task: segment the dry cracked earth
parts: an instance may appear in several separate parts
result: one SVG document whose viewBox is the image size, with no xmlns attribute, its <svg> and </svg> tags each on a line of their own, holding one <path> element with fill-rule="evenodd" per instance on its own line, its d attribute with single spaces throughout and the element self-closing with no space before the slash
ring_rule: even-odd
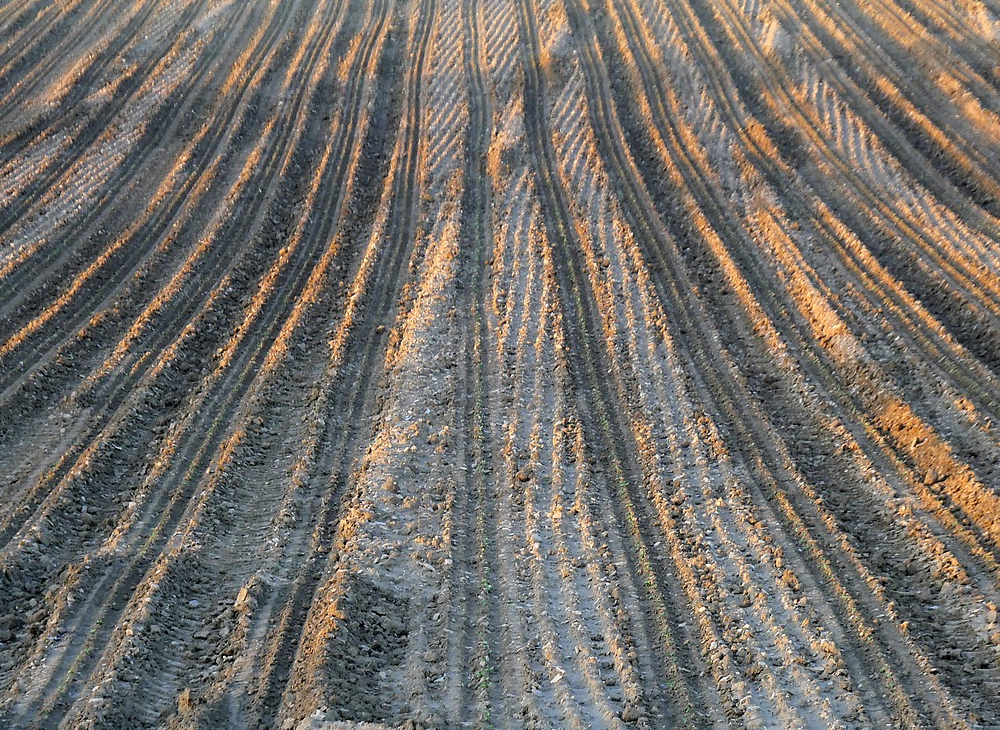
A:
<svg viewBox="0 0 1000 730">
<path fill-rule="evenodd" d="M 445 730 L 1000 728 L 1000 0 L 8 0 L 0 5 L 0 727 L 9 729 L 212 730 L 394 727 Z"/>
</svg>

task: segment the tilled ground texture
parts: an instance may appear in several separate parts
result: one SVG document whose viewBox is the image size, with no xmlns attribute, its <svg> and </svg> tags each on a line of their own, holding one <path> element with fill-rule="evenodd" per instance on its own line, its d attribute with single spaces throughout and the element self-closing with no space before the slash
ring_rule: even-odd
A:
<svg viewBox="0 0 1000 730">
<path fill-rule="evenodd" d="M 1000 728 L 1000 1 L 983 0 L 9 0 L 0 10 L 0 728 L 324 729 Z"/>
</svg>

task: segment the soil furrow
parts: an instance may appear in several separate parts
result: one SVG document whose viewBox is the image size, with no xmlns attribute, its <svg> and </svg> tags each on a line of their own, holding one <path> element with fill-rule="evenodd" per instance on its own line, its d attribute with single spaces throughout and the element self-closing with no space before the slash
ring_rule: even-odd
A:
<svg viewBox="0 0 1000 730">
<path fill-rule="evenodd" d="M 51 301 L 60 278 L 64 287 L 79 286 L 76 276 L 90 265 L 90 275 L 113 267 L 97 265 L 106 259 L 114 260 L 111 254 L 125 243 L 112 237 L 115 213 L 123 207 L 119 199 L 146 194 L 134 181 L 148 174 L 159 176 L 166 172 L 166 182 L 178 174 L 178 163 L 172 160 L 166 169 L 155 153 L 160 143 L 178 134 L 180 125 L 190 124 L 195 100 L 209 95 L 204 92 L 204 79 L 213 69 L 222 49 L 216 46 L 199 58 L 185 83 L 175 84 L 170 96 L 161 103 L 151 123 L 145 124 L 143 134 L 117 171 L 89 202 L 93 204 L 82 216 L 61 227 L 55 241 L 45 240 L 38 245 L 32 243 L 19 253 L 15 261 L 6 263 L 2 285 L 4 298 L 3 313 L 14 322 L 28 323 L 32 316 L 40 316 L 42 302 Z M 205 137 L 204 131 L 195 134 L 189 149 L 179 155 L 178 160 L 203 165 L 211 156 L 218 141 L 233 130 L 232 119 L 221 118 L 228 123 L 213 128 L 214 139 Z M 226 25 L 214 31 L 223 35 L 233 34 L 246 14 L 235 11 Z M 120 234 L 123 238 L 134 234 L 141 224 L 141 219 Z M 147 207 L 148 212 L 164 215 L 155 198 Z M 188 33 L 176 41 L 176 49 L 186 48 Z M 131 262 L 148 249 L 136 245 Z M 66 264 L 80 268 L 67 270 L 55 268 Z M 50 206 L 58 205 L 58 199 L 45 198 Z M 34 234 L 21 230 L 18 235 L 30 238 Z M 167 67 L 177 53 L 168 54 Z M 128 271 L 127 262 L 116 267 Z M 100 247 L 106 240 L 108 247 L 102 252 Z M 36 294 L 35 303 L 28 297 Z M 189 140 L 192 132 L 184 131 Z"/>
<path fill-rule="evenodd" d="M 786 144 L 790 146 L 802 135 L 799 145 L 807 151 L 815 150 L 842 175 L 841 179 L 849 182 L 856 192 L 848 201 L 835 204 L 861 232 L 875 225 L 875 231 L 867 236 L 886 243 L 879 247 L 887 253 L 912 257 L 909 247 L 892 246 L 897 241 L 916 243 L 928 263 L 903 264 L 906 278 L 912 280 L 916 272 L 931 265 L 934 270 L 932 275 L 939 276 L 950 284 L 949 291 L 952 296 L 963 292 L 967 305 L 977 309 L 988 327 L 995 328 L 997 282 L 995 275 L 947 244 L 941 237 L 934 238 L 912 224 L 902 215 L 899 206 L 887 201 L 863 178 L 855 173 L 852 166 L 838 158 L 789 94 L 784 89 L 775 68 L 778 62 L 761 58 L 759 77 L 767 87 L 759 95 L 765 104 L 755 104 L 763 119 L 787 116 L 789 111 L 797 123 L 790 127 L 785 122 Z M 755 55 L 760 55 L 748 32 L 735 17 L 725 27 L 734 30 L 733 38 Z M 826 185 L 826 181 L 804 170 L 824 199 L 837 200 L 837 191 Z M 982 352 L 985 360 L 992 367 L 993 353 L 969 342 L 970 348 Z M 960 340 L 965 338 L 962 328 L 956 328 L 955 333 Z M 769 110 L 772 103 L 780 105 L 782 112 Z M 771 128 L 780 128 L 779 122 L 770 122 Z M 856 206 L 861 215 L 853 213 Z M 728 55 L 723 45 L 723 57 Z M 717 11 L 725 6 L 717 6 Z"/>
<path fill-rule="evenodd" d="M 658 687 L 647 686 L 652 713 L 690 722 L 692 711 L 704 712 L 713 705 L 704 695 L 707 689 L 690 682 L 680 671 L 676 663 L 695 664 L 693 658 L 680 659 L 680 641 L 674 637 L 688 635 L 676 617 L 685 613 L 680 592 L 666 589 L 677 581 L 664 562 L 651 560 L 645 513 L 637 510 L 632 490 L 643 481 L 641 469 L 632 461 L 636 452 L 631 431 L 620 423 L 618 406 L 604 373 L 614 376 L 614 369 L 599 365 L 605 359 L 595 341 L 603 331 L 592 293 L 587 291 L 588 279 L 578 259 L 575 230 L 554 165 L 551 135 L 546 121 L 544 77 L 540 71 L 541 59 L 536 21 L 530 4 L 520 3 L 518 13 L 526 81 L 525 115 L 533 128 L 528 136 L 539 179 L 538 187 L 548 231 L 555 243 L 557 274 L 570 326 L 567 337 L 571 351 L 578 352 L 584 363 L 577 363 L 576 377 L 585 381 L 576 383 L 580 396 L 589 400 L 589 437 L 602 444 L 617 497 L 617 512 L 634 542 L 629 549 L 630 571 L 650 589 L 644 597 L 653 605 L 648 609 L 651 620 L 647 633 L 658 636 L 667 649 L 659 659 L 673 688 L 664 694 L 672 707 L 659 707 Z"/>
<path fill-rule="evenodd" d="M 768 162 L 760 157 L 758 157 L 760 169 L 769 170 Z M 952 372 L 960 372 L 962 368 L 967 368 L 967 364 L 961 364 L 957 363 L 952 369 Z M 898 453 L 898 457 L 894 456 L 893 458 L 902 458 L 907 459 L 908 457 L 907 453 L 903 450 L 899 448 Z M 860 377 L 855 373 L 849 371 L 846 375 L 847 379 L 856 380 Z M 988 403 L 992 400 L 991 396 L 984 395 L 980 397 L 980 402 L 984 401 Z M 780 175 L 776 170 L 770 178 L 775 181 L 781 181 L 780 180 Z M 727 220 L 731 218 L 733 214 L 729 213 L 719 217 L 718 220 Z M 859 406 L 852 406 L 850 410 L 854 410 L 858 409 L 863 410 L 869 406 L 863 404 Z M 815 355 L 823 359 L 825 356 L 822 350 L 817 350 Z M 867 374 L 863 376 L 866 380 L 872 377 L 870 371 L 865 371 Z M 977 546 L 973 549 L 978 550 L 982 556 L 983 552 L 983 548 Z M 790 199 L 794 200 L 795 194 L 794 192 L 790 192 Z M 788 185 L 783 185 L 783 190 L 789 190 Z M 984 464 L 982 468 L 988 471 L 989 467 Z M 953 519 L 949 516 L 947 519 L 953 523 Z M 989 521 L 988 520 L 985 524 L 988 530 Z M 957 353 L 957 357 L 962 357 L 961 353 Z M 853 394 L 848 396 L 848 398 L 854 398 Z M 927 359 L 932 359 L 938 355 L 933 356 Z M 969 378 L 964 378 L 967 383 Z M 980 389 L 976 388 L 973 392 Z M 836 301 L 835 297 L 832 301 Z M 884 379 L 884 375 L 880 377 Z M 912 393 L 910 397 L 914 397 Z M 780 182 L 776 184 L 781 184 Z"/>
<path fill-rule="evenodd" d="M 193 258 L 187 250 L 180 254 L 188 256 L 180 270 L 181 274 L 199 274 L 198 289 L 172 287 L 171 295 L 165 300 L 158 294 L 153 303 L 157 310 L 169 303 L 183 308 L 172 314 L 172 318 L 162 320 L 153 332 L 154 340 L 141 342 L 137 361 L 128 362 L 128 368 L 118 363 L 127 350 L 130 337 L 121 342 L 112 355 L 99 369 L 98 374 L 117 365 L 112 377 L 100 382 L 92 373 L 69 398 L 81 402 L 104 402 L 108 420 L 97 419 L 86 433 L 97 434 L 115 422 L 111 415 L 149 375 L 163 369 L 163 362 L 149 357 L 149 353 L 171 352 L 177 337 L 184 338 L 191 333 L 192 322 L 204 317 L 206 298 L 211 291 L 218 293 L 225 278 L 233 276 L 234 266 L 239 272 L 240 258 L 226 257 L 226 245 L 217 245 L 210 248 L 207 255 Z M 75 448 L 56 454 L 59 458 L 32 489 L 37 495 L 47 485 L 62 479 L 89 443 L 90 436 L 84 436 L 75 442 Z M 269 163 L 250 167 L 258 177 L 245 179 L 240 187 L 252 192 L 246 208 L 250 210 L 256 208 L 262 212 L 268 208 L 259 202 L 265 200 L 265 190 L 270 196 L 273 183 L 264 188 L 256 181 L 268 179 L 269 172 L 277 162 L 276 148 L 272 148 Z M 260 225 L 261 216 L 259 212 L 251 216 L 238 216 L 229 236 L 217 232 L 208 237 L 215 244 L 216 239 L 238 243 L 246 239 L 253 226 Z M 150 311 L 148 307 L 138 321 L 148 317 Z M 23 513 L 26 506 L 20 505 L 18 512 Z M 191 266 L 200 257 L 199 267 Z M 77 378 L 87 373 L 75 371 Z M 165 227 L 169 225 L 169 219 L 160 224 Z M 136 331 L 134 324 L 130 336 Z"/>
<path fill-rule="evenodd" d="M 487 316 L 486 261 L 493 247 L 492 199 L 486 159 L 493 132 L 494 112 L 484 59 L 479 0 L 462 0 L 461 11 L 463 38 L 463 69 L 468 91 L 469 122 L 464 148 L 464 190 L 462 200 L 463 279 L 469 283 L 467 297 L 471 316 L 465 315 L 464 348 L 464 403 L 455 429 L 464 434 L 465 479 L 455 500 L 457 564 L 453 573 L 446 696 L 449 723 L 469 722 L 475 725 L 499 710 L 499 678 L 494 676 L 499 650 L 495 620 L 500 611 L 497 594 L 492 585 L 498 570 L 493 550 L 497 541 L 496 519 L 489 506 L 492 495 L 493 450 L 490 446 L 488 393 L 491 351 Z M 472 661 L 466 658 L 472 646 Z"/>
<path fill-rule="evenodd" d="M 366 411 L 371 408 L 372 388 L 387 341 L 387 324 L 391 322 L 394 301 L 399 292 L 413 234 L 412 219 L 403 218 L 403 205 L 415 206 L 415 161 L 411 160 L 403 169 L 396 167 L 393 187 L 384 191 L 383 200 L 392 199 L 392 212 L 375 223 L 369 248 L 364 257 L 349 300 L 352 304 L 335 337 L 331 364 L 337 383 L 329 399 L 328 429 L 340 422 L 364 422 Z M 263 673 L 253 680 L 252 690 L 265 717 L 272 718 L 285 707 L 287 712 L 305 713 L 300 704 L 280 697 L 310 691 L 300 688 L 305 670 L 295 666 L 300 647 L 321 637 L 308 627 L 316 619 L 309 614 L 317 590 L 322 590 L 322 581 L 328 569 L 325 556 L 337 543 L 337 517 L 343 510 L 342 500 L 350 496 L 348 484 L 357 446 L 346 432 L 328 431 L 309 486 L 317 494 L 318 512 L 308 545 L 303 545 L 311 559 L 289 569 L 289 585 L 272 635 L 265 639 Z M 373 107 L 379 114 L 371 125 L 373 139 L 364 145 L 372 150 L 371 162 L 382 165 L 390 159 L 386 151 L 399 124 L 405 125 L 408 133 L 395 144 L 415 154 L 419 127 L 414 128 L 416 109 L 410 97 L 408 112 L 401 117 L 399 88 L 392 80 L 400 71 L 402 49 L 395 44 L 400 35 L 407 35 L 398 25 L 389 32 L 390 17 L 401 11 L 386 4 L 381 7 L 379 29 L 372 41 L 389 36 L 390 44 L 378 57 L 378 98 Z M 424 49 L 431 19 L 422 12 L 420 26 Z M 359 170 L 357 177 L 368 185 L 382 178 Z M 390 250 L 378 251 L 382 235 L 395 242 Z M 379 192 L 360 190 L 357 202 Z M 362 70 L 369 67 L 371 51 L 367 52 Z M 363 207 L 351 205 L 357 214 L 363 214 Z M 364 78 L 364 74 L 354 73 L 349 78 Z"/>
<path fill-rule="evenodd" d="M 21 730 L 341 730 L 728 728 L 985 730 L 1000 725 L 1000 441 L 1000 251 L 1000 164 L 995 155 L 1000 18 L 998 0 L 332 0 L 12 0 L 0 6 L 0 726 Z"/>
<path fill-rule="evenodd" d="M 66 156 L 36 184 L 19 189 L 14 206 L 8 201 L 0 215 L 0 235 L 4 234 L 37 200 L 41 199 L 56 182 L 108 128 L 111 120 L 121 111 L 132 96 L 142 85 L 151 69 L 168 53 L 168 49 L 190 24 L 203 5 L 204 0 L 190 3 L 163 39 L 164 44 L 109 83 L 115 88 L 111 103 L 78 128 Z M 135 40 L 139 32 L 153 15 L 160 0 L 151 0 L 128 21 L 119 35 L 103 43 L 100 52 L 89 52 L 93 64 L 80 74 L 78 66 L 74 67 L 71 85 L 77 91 L 68 93 L 63 101 L 66 108 L 80 107 L 102 73 L 107 73 L 111 60 L 122 56 L 128 43 Z M 2 165 L 7 163 L 46 128 L 44 122 L 38 122 L 25 131 L 20 139 L 16 138 L 5 146 Z M 18 109 L 24 103 L 12 93 L 3 99 L 3 109 Z M 25 93 L 29 95 L 37 94 L 35 90 L 26 87 Z M 99 11 L 95 14 L 99 18 L 107 14 Z"/>
<path fill-rule="evenodd" d="M 277 710 L 278 696 L 288 678 L 295 643 L 299 638 L 311 594 L 319 575 L 306 587 L 305 582 L 329 548 L 332 528 L 342 492 L 330 493 L 325 487 L 329 482 L 340 483 L 353 451 L 349 444 L 335 440 L 333 427 L 350 413 L 360 419 L 367 402 L 373 361 L 363 360 L 348 395 L 340 378 L 346 378 L 346 364 L 336 353 L 320 382 L 323 386 L 313 401 L 309 430 L 315 433 L 297 462 L 293 495 L 286 496 L 280 519 L 296 526 L 275 575 L 290 584 L 287 590 L 272 589 L 269 596 L 259 600 L 266 605 L 251 627 L 246 663 L 248 674 L 236 677 L 232 686 L 225 686 L 214 711 L 221 714 L 223 700 L 229 705 L 230 722 L 241 717 L 240 723 L 249 723 L 249 718 L 273 718 Z M 338 212 L 322 219 L 320 238 L 334 236 L 346 204 L 351 210 L 345 225 L 353 230 L 365 230 L 366 199 L 379 192 L 364 189 L 379 180 L 378 167 L 367 166 L 357 152 L 364 148 L 373 160 L 387 160 L 384 146 L 394 125 L 390 111 L 391 84 L 380 79 L 386 65 L 393 64 L 397 51 L 393 47 L 383 48 L 391 20 L 389 4 L 381 4 L 367 28 L 365 50 L 356 54 L 355 71 L 348 75 L 354 90 L 347 94 L 351 113 L 339 132 L 343 140 L 330 148 L 338 153 L 335 165 L 337 184 L 328 186 L 324 203 L 318 209 Z M 354 203 L 346 203 L 352 180 L 358 184 Z M 377 79 L 378 95 L 368 96 L 369 88 Z M 288 608 L 284 609 L 276 602 L 282 593 Z M 266 624 L 278 620 L 272 637 Z M 344 318 L 341 328 L 352 326 L 350 316 Z M 371 137 L 362 144 L 362 134 L 367 128 Z M 368 122 L 366 108 L 371 108 L 375 118 Z M 335 270 L 349 268 L 346 263 L 333 265 Z M 375 348 L 379 337 L 371 336 L 370 345 Z M 345 253 L 353 258 L 361 254 L 349 251 Z M 341 473 L 333 472 L 336 462 Z"/>
<path fill-rule="evenodd" d="M 176 533 L 172 541 L 175 546 L 151 571 L 156 577 L 155 595 L 171 596 L 169 584 L 184 584 L 191 571 L 210 571 L 210 563 L 201 567 L 192 550 L 178 551 L 177 545 L 190 541 L 210 559 L 229 568 L 211 583 L 211 593 L 189 585 L 188 592 L 200 596 L 193 603 L 189 600 L 186 622 L 203 626 L 211 622 L 213 609 L 224 604 L 228 595 L 235 611 L 246 613 L 248 599 L 240 600 L 241 588 L 251 584 L 259 563 L 247 559 L 247 550 L 253 550 L 253 542 L 244 540 L 267 534 L 269 525 L 278 526 L 271 511 L 280 505 L 285 490 L 279 481 L 270 495 L 257 494 L 253 501 L 240 500 L 240 492 L 250 486 L 239 479 L 239 451 L 252 452 L 254 423 L 273 422 L 268 416 L 266 391 L 275 389 L 279 368 L 293 361 L 289 347 L 301 327 L 307 310 L 315 305 L 321 283 L 329 274 L 333 263 L 338 257 L 336 247 L 327 249 L 308 277 L 295 271 L 289 278 L 290 282 L 306 282 L 306 289 L 293 293 L 294 309 L 290 302 L 284 316 L 272 320 L 282 328 L 265 357 L 262 369 L 255 369 L 254 395 L 244 400 L 238 428 L 229 435 L 209 473 L 219 482 L 215 488 L 201 494 L 196 512 L 190 517 L 183 533 Z M 182 692 L 184 680 L 193 673 L 205 674 L 204 659 L 198 660 L 198 647 L 184 640 L 173 642 L 153 658 L 147 675 L 130 669 L 119 659 L 106 670 L 118 675 L 124 674 L 140 688 L 129 691 L 133 697 L 138 692 L 148 693 L 150 699 L 143 702 L 149 720 L 156 719 L 161 708 L 174 702 Z M 126 624 L 133 633 L 149 626 L 153 620 L 140 602 L 133 610 L 140 611 L 139 618 Z M 242 541 L 237 535 L 228 540 L 217 534 L 220 521 L 249 531 Z M 191 713 L 186 700 L 177 704 L 181 716 Z M 174 685 L 167 681 L 163 671 L 174 666 Z M 315 186 L 310 194 L 311 208 L 318 202 Z M 225 507 L 235 504 L 250 508 L 245 512 Z M 327 241 L 326 237 L 309 237 L 310 241 Z M 123 657 L 136 656 L 130 647 Z M 196 696 L 194 702 L 199 704 L 203 698 Z M 116 642 L 129 647 L 129 641 Z M 151 600 L 148 593 L 142 600 Z M 218 634 L 223 640 L 229 635 Z"/>
<path fill-rule="evenodd" d="M 806 7 L 813 12 L 798 18 L 835 43 L 828 50 L 836 60 L 848 55 L 868 63 L 841 64 L 844 75 L 873 90 L 872 100 L 924 154 L 912 168 L 918 180 L 922 177 L 920 164 L 933 166 L 978 206 L 996 216 L 998 210 L 991 198 L 997 191 L 995 154 L 985 153 L 984 146 L 993 146 L 982 134 L 990 114 L 996 114 L 997 106 L 995 69 L 990 68 L 991 79 L 986 80 L 961 61 L 963 53 L 941 48 L 929 34 L 917 34 L 912 18 L 887 20 L 898 13 L 895 3 L 877 3 L 879 10 L 869 11 L 815 1 Z M 953 107 L 949 81 L 959 85 L 966 103 Z M 898 30 L 879 32 L 865 17 L 870 12 L 876 26 L 892 21 Z M 909 73 L 913 67 L 929 69 L 926 74 Z M 877 84 L 869 84 L 875 68 L 879 68 Z M 954 108 L 955 112 L 941 113 L 943 107 Z M 913 112 L 920 109 L 916 119 Z"/>
<path fill-rule="evenodd" d="M 315 258 L 314 253 L 309 253 L 308 248 L 305 254 L 299 254 L 289 275 L 285 276 L 280 286 L 284 287 L 284 291 L 280 290 L 277 300 L 283 302 L 285 306 L 289 306 L 289 298 L 288 287 L 292 285 L 301 286 L 305 278 L 301 274 L 303 267 Z M 266 351 L 265 347 L 272 339 L 271 334 L 255 338 L 251 323 L 251 327 L 241 327 L 237 335 L 244 338 L 249 335 L 251 342 L 255 342 L 256 348 L 250 351 L 253 354 L 247 366 L 243 370 L 243 374 L 234 382 L 246 382 L 247 367 L 254 367 L 254 362 L 259 361 L 262 351 Z M 306 107 L 305 102 L 307 97 L 306 90 L 310 89 L 312 85 L 308 84 L 301 84 L 294 98 L 288 107 L 287 112 L 294 118 L 297 113 L 305 111 Z M 274 273 L 264 278 L 265 283 L 270 280 L 269 286 L 273 286 L 278 274 L 285 265 L 287 257 L 279 257 Z M 274 148 L 274 160 L 279 162 L 282 155 L 290 155 L 294 145 L 290 141 L 288 150 L 279 156 L 280 146 Z M 238 388 L 227 387 L 224 383 L 223 388 L 224 393 L 229 392 L 229 398 L 239 392 Z M 272 321 L 270 327 L 273 334 L 277 322 L 283 321 L 284 317 Z M 275 171 L 279 168 L 266 164 L 263 169 Z M 289 158 L 286 157 L 283 167 L 287 167 Z M 292 135 L 292 140 L 301 132 L 301 128 L 298 133 Z M 314 43 L 313 47 L 318 50 L 320 46 Z M 292 129 L 302 125 L 291 125 Z M 253 223 L 254 218 L 245 219 Z M 264 192 L 262 187 L 258 192 Z M 253 307 L 250 312 L 255 312 Z M 247 321 L 252 323 L 253 319 Z"/>
<path fill-rule="evenodd" d="M 29 81 L 31 73 L 39 70 L 46 71 L 56 67 L 54 61 L 61 60 L 78 46 L 100 23 L 109 6 L 106 2 L 86 6 L 85 2 L 78 2 L 61 10 L 39 11 L 34 22 L 30 24 L 18 42 L 11 43 L 8 53 L 4 54 L 1 68 L 6 82 L 4 91 L 9 93 L 19 82 L 24 83 L 26 75 Z M 51 39 L 60 44 L 52 54 L 45 53 L 43 42 Z M 4 134 L 3 141 L 5 146 L 10 137 Z M 68 25 L 72 28 L 67 32 L 61 25 Z M 16 107 L 11 107 L 8 112 L 13 112 Z M 24 74 L 18 79 L 19 71 Z M 82 11 L 84 18 L 78 17 Z M 60 31 L 65 34 L 60 38 Z"/>
<path fill-rule="evenodd" d="M 976 400 L 988 413 L 992 412 L 993 397 L 977 380 L 969 375 L 970 367 L 975 368 L 976 363 L 967 361 L 969 356 L 954 346 L 933 324 L 921 326 L 918 319 L 912 324 L 906 323 L 901 329 L 908 329 L 926 350 L 928 361 L 938 361 L 939 365 L 949 371 L 948 375 L 959 388 L 969 394 L 975 394 Z M 766 173 L 768 178 L 782 194 L 782 200 L 803 219 L 808 215 L 805 211 L 813 207 L 813 196 L 807 193 L 799 193 L 788 180 L 787 169 L 771 163 L 767 156 L 767 151 L 753 145 L 744 137 L 741 141 L 749 144 L 745 148 L 758 169 Z M 819 211 L 812 218 L 818 231 L 832 247 L 844 251 L 844 260 L 849 267 L 857 271 L 862 281 L 859 288 L 862 292 L 872 288 L 871 279 L 865 271 L 872 271 L 876 276 L 880 273 L 877 265 L 868 257 L 859 259 L 857 254 L 850 251 L 842 240 L 844 234 L 832 224 L 829 214 Z M 895 292 L 888 294 L 878 288 L 872 300 L 877 313 L 884 301 L 906 296 L 895 281 L 882 272 L 881 276 L 887 287 L 895 288 Z M 918 306 L 910 299 L 902 311 L 920 310 Z M 662 97 L 654 82 L 647 81 L 650 91 Z M 942 360 L 942 350 L 951 350 L 951 358 Z M 832 304 L 839 307 L 837 297 L 831 297 Z M 986 373 L 980 373 L 980 378 L 990 379 Z M 727 213 L 724 218 L 731 219 L 734 213 Z M 660 110 L 663 102 L 658 102 Z"/>
<path fill-rule="evenodd" d="M 233 116 L 219 115 L 220 124 L 213 128 L 211 141 L 205 140 L 204 130 L 192 136 L 189 131 L 179 131 L 192 123 L 188 120 L 197 98 L 212 95 L 205 92 L 202 80 L 211 74 L 223 52 L 227 52 L 226 59 L 233 60 L 242 46 L 234 39 L 243 37 L 236 34 L 249 12 L 233 12 L 225 24 L 214 32 L 234 40 L 232 47 L 215 46 L 205 53 L 176 94 L 177 98 L 170 104 L 172 117 L 164 116 L 161 124 L 154 124 L 152 134 L 147 135 L 152 149 L 158 137 L 162 140 L 184 135 L 193 137 L 188 146 L 166 165 L 141 154 L 125 165 L 119 181 L 103 192 L 92 209 L 64 231 L 63 240 L 71 240 L 75 237 L 87 240 L 97 238 L 105 223 L 120 206 L 107 204 L 128 189 L 127 178 L 152 174 L 164 177 L 164 185 L 192 156 L 192 151 L 199 151 L 195 164 L 204 165 L 212 156 L 218 143 L 235 124 Z M 20 255 L 15 268 L 7 264 L 2 282 L 3 307 L 0 311 L 6 318 L 23 308 L 22 302 L 32 293 L 42 289 L 53 276 L 53 270 L 61 264 L 86 260 L 87 247 L 81 246 L 56 246 L 45 248 L 44 254 L 30 258 Z M 158 198 L 154 197 L 146 212 L 162 216 Z M 61 268 L 59 276 L 73 281 L 75 274 Z M 128 230 L 138 230 L 142 222 L 142 218 L 132 223 Z M 261 46 L 270 50 L 271 45 L 266 42 Z M 157 168 L 167 168 L 166 176 Z M 191 175 L 188 180 L 198 179 L 196 175 Z"/>
<path fill-rule="evenodd" d="M 604 128 L 604 136 L 598 138 L 605 140 L 603 149 L 605 160 L 615 160 L 616 164 L 611 165 L 612 174 L 621 175 L 618 181 L 618 185 L 623 194 L 623 203 L 629 211 L 650 245 L 660 249 L 650 253 L 651 259 L 655 261 L 667 244 L 657 232 L 663 228 L 653 223 L 655 216 L 649 207 L 638 204 L 645 192 L 625 173 L 630 163 L 621 157 L 622 153 L 615 140 L 620 139 L 621 135 L 609 130 L 608 111 L 606 107 L 595 107 L 601 110 L 601 115 L 594 115 L 596 125 L 598 129 Z M 741 408 L 740 404 L 749 400 L 740 394 L 739 386 L 729 385 L 730 393 L 735 389 L 735 395 L 724 396 L 728 402 L 721 412 L 727 420 L 734 424 L 749 420 L 754 417 L 745 411 L 738 415 L 735 411 Z M 751 458 L 758 461 L 752 467 L 767 469 L 761 476 L 765 484 L 769 482 L 775 487 L 786 480 L 782 477 L 774 475 L 784 469 L 781 458 L 776 454 L 771 454 L 768 466 L 756 456 Z M 593 100 L 598 104 L 607 104 L 607 92 L 598 88 L 592 90 Z M 875 649 L 876 665 L 887 669 L 888 665 L 884 656 L 879 649 Z M 864 644 L 867 633 L 863 626 L 856 627 L 858 640 Z M 846 610 L 851 613 L 853 600 L 845 597 Z M 794 526 L 801 518 L 793 513 L 788 513 Z M 706 379 L 717 377 L 720 371 L 706 373 Z M 819 563 L 820 569 L 828 565 L 825 558 L 820 558 Z M 709 395 L 714 398 L 719 398 L 723 393 L 709 391 Z M 895 700 L 905 702 L 904 698 L 897 692 Z M 712 335 L 706 335 L 705 340 L 711 343 Z M 722 391 L 721 382 L 716 388 Z M 696 342 L 689 337 L 687 342 Z M 679 302 L 677 306 L 686 306 Z M 894 714 L 899 709 L 892 709 Z M 704 367 L 698 370 L 704 372 Z"/>
<path fill-rule="evenodd" d="M 953 249 L 944 248 L 942 240 L 910 223 L 893 201 L 886 200 L 829 147 L 783 84 L 776 69 L 777 61 L 762 58 L 746 30 L 730 14 L 722 21 L 713 15 L 726 11 L 725 6 L 715 6 L 714 10 L 694 8 L 703 23 L 721 23 L 733 41 L 761 59 L 756 65 L 758 86 L 747 80 L 745 70 L 734 62 L 735 52 L 726 44 L 719 44 L 718 53 L 740 77 L 741 82 L 735 85 L 744 104 L 761 118 L 787 152 L 814 189 L 865 239 L 870 242 L 883 264 L 910 286 L 917 284 L 916 293 L 923 298 L 935 291 L 926 302 L 957 338 L 995 371 L 996 352 L 977 330 L 996 330 L 996 277 Z M 802 155 L 817 154 L 822 160 L 816 170 L 800 164 Z M 832 175 L 822 172 L 826 164 L 843 185 L 830 185 Z M 974 313 L 979 327 L 971 331 L 967 320 Z M 915 244 L 922 256 L 914 257 L 914 247 L 906 244 Z M 927 280 L 936 280 L 939 284 L 929 285 Z M 959 311 L 967 319 L 963 322 L 959 318 Z M 841 199 L 842 191 L 847 193 L 847 199 Z M 790 125 L 785 118 L 791 118 L 795 123 Z"/>
</svg>

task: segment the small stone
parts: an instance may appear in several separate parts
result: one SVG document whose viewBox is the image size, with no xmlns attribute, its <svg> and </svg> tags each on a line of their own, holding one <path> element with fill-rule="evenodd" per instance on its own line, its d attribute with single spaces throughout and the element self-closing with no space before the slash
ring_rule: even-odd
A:
<svg viewBox="0 0 1000 730">
<path fill-rule="evenodd" d="M 188 713 L 192 710 L 191 688 L 185 688 L 183 692 L 178 697 L 178 712 L 183 715 Z"/>
<path fill-rule="evenodd" d="M 637 722 L 642 716 L 641 710 L 632 705 L 628 705 L 622 710 L 621 717 L 624 722 L 631 723 Z"/>
<path fill-rule="evenodd" d="M 244 585 L 240 590 L 235 601 L 234 607 L 238 610 L 241 610 L 247 606 L 251 599 L 250 593 L 248 588 Z"/>
<path fill-rule="evenodd" d="M 200 604 L 198 600 L 196 599 L 192 599 L 188 602 L 188 606 L 191 608 L 198 608 Z"/>
<path fill-rule="evenodd" d="M 990 624 L 995 623 L 998 617 L 998 613 L 996 609 L 989 609 L 986 614 L 986 622 Z"/>
</svg>

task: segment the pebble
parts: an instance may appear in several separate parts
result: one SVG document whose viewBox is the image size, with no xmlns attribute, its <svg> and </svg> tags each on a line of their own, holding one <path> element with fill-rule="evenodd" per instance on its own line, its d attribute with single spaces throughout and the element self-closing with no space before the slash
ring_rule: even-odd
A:
<svg viewBox="0 0 1000 730">
<path fill-rule="evenodd" d="M 235 601 L 234 606 L 235 610 L 242 610 L 247 607 L 252 599 L 248 587 L 244 586 L 240 590 Z"/>
<path fill-rule="evenodd" d="M 197 599 L 193 599 L 188 602 L 189 607 L 193 608 L 197 608 L 200 604 L 198 600 Z"/>
<path fill-rule="evenodd" d="M 185 688 L 178 698 L 178 712 L 183 715 L 189 713 L 192 708 L 191 688 Z"/>
<path fill-rule="evenodd" d="M 624 722 L 631 723 L 636 722 L 643 716 L 639 709 L 632 705 L 628 705 L 622 710 L 621 717 Z"/>
</svg>

